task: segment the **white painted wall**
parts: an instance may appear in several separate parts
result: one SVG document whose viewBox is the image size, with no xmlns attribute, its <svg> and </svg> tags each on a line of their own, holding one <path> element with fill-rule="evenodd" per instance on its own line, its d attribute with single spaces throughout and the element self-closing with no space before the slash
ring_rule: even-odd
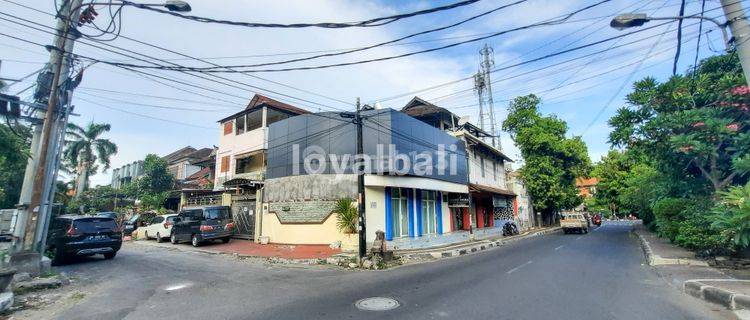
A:
<svg viewBox="0 0 750 320">
<path fill-rule="evenodd" d="M 506 173 L 504 168 L 504 164 L 502 161 L 496 160 L 491 157 L 483 156 L 481 153 L 477 154 L 473 148 L 469 148 L 468 153 L 469 157 L 468 161 L 469 169 L 469 179 L 470 183 L 484 185 L 503 189 L 507 189 L 506 180 Z M 493 162 L 495 163 L 494 172 L 493 171 Z M 482 166 L 482 161 L 484 161 L 484 169 Z M 484 172 L 484 176 L 482 176 L 482 172 Z"/>
<path fill-rule="evenodd" d="M 225 181 L 233 178 L 235 170 L 236 162 L 233 156 L 267 148 L 267 133 L 268 129 L 265 125 L 265 107 L 263 108 L 263 125 L 259 128 L 237 135 L 236 130 L 233 124 L 233 132 L 224 136 L 223 129 L 224 124 L 220 122 L 219 143 L 216 155 L 216 163 L 214 189 L 221 190 L 221 185 L 220 181 Z M 229 156 L 229 170 L 226 172 L 221 172 L 221 161 L 224 156 Z"/>
</svg>

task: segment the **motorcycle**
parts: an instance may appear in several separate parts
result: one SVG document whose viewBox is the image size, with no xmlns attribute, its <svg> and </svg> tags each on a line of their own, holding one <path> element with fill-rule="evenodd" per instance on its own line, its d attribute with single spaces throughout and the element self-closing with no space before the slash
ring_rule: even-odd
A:
<svg viewBox="0 0 750 320">
<path fill-rule="evenodd" d="M 601 215 L 597 214 L 592 217 L 592 223 L 597 226 L 601 226 L 602 220 Z"/>
<path fill-rule="evenodd" d="M 518 235 L 519 231 L 517 225 L 513 222 L 506 222 L 503 226 L 503 236 L 509 236 Z"/>
</svg>

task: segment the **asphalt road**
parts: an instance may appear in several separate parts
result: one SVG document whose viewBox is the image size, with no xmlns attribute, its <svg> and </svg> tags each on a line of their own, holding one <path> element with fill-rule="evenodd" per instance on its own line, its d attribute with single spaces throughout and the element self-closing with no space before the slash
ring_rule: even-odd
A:
<svg viewBox="0 0 750 320">
<path fill-rule="evenodd" d="M 86 282 L 93 283 L 85 298 L 58 315 L 59 319 L 378 319 L 384 318 L 413 319 L 722 319 L 727 313 L 681 293 L 646 265 L 636 238 L 630 234 L 628 225 L 606 225 L 586 235 L 565 235 L 561 232 L 519 241 L 503 247 L 471 255 L 383 271 L 346 271 L 321 268 L 297 268 L 269 266 L 234 260 L 229 257 L 176 251 L 161 248 L 127 245 L 114 260 L 91 259 L 61 268 Z M 360 311 L 353 305 L 356 300 L 376 296 L 395 298 L 401 306 L 391 311 Z"/>
</svg>

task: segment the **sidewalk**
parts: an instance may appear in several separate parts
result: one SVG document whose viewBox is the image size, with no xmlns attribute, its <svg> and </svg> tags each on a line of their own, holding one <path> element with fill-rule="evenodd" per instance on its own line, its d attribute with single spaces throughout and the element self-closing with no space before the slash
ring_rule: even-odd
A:
<svg viewBox="0 0 750 320">
<path fill-rule="evenodd" d="M 459 256 L 478 252 L 501 246 L 524 239 L 559 231 L 560 227 L 547 227 L 545 228 L 539 228 L 528 230 L 516 236 L 503 237 L 502 235 L 497 235 L 493 237 L 479 235 L 475 240 L 452 244 L 448 245 L 421 249 L 403 250 L 395 250 L 395 255 L 401 257 L 403 262 L 411 263 Z"/>
<path fill-rule="evenodd" d="M 710 267 L 706 261 L 696 258 L 694 253 L 670 243 L 669 241 L 658 237 L 653 233 L 649 231 L 641 224 L 634 225 L 633 231 L 638 237 L 647 260 L 653 268 L 675 287 L 690 295 L 699 299 L 723 306 L 733 311 L 739 319 L 750 319 L 750 280 L 738 279 L 720 269 Z M 733 272 L 732 274 L 742 274 Z"/>
</svg>

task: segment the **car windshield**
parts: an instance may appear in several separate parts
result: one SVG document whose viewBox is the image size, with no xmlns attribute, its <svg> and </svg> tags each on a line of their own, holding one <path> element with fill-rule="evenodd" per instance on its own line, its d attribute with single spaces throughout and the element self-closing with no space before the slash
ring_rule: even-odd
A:
<svg viewBox="0 0 750 320">
<path fill-rule="evenodd" d="M 88 218 L 84 219 L 79 219 L 74 221 L 74 228 L 80 232 L 88 233 L 105 231 L 112 230 L 117 228 L 116 224 L 114 220 L 110 218 Z"/>
<path fill-rule="evenodd" d="M 207 208 L 209 209 L 205 209 L 205 211 L 204 215 L 205 219 L 226 219 L 228 216 L 228 208 Z"/>
<path fill-rule="evenodd" d="M 128 222 L 133 223 L 134 223 L 138 220 L 139 216 L 140 215 L 135 215 L 131 217 L 128 221 Z"/>
</svg>

